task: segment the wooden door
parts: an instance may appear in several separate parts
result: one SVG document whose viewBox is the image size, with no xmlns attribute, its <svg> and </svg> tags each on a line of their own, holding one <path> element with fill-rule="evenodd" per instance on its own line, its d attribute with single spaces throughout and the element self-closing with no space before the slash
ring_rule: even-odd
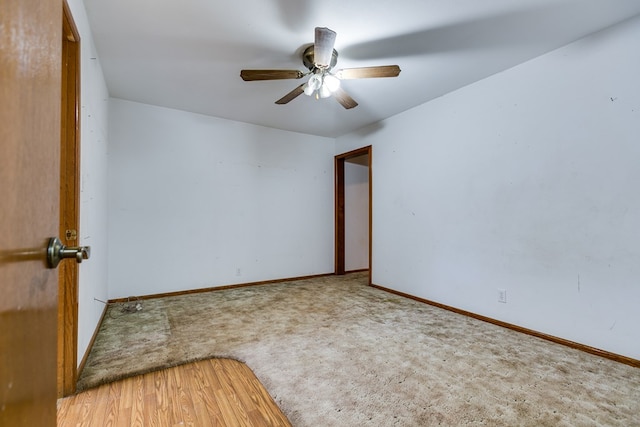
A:
<svg viewBox="0 0 640 427">
<path fill-rule="evenodd" d="M 61 42 L 62 3 L 57 0 L 0 1 L 0 287 L 1 291 L 0 306 L 0 426 L 56 426 L 56 381 L 57 271 L 46 268 L 46 248 L 49 237 L 57 235 L 59 219 Z"/>
</svg>

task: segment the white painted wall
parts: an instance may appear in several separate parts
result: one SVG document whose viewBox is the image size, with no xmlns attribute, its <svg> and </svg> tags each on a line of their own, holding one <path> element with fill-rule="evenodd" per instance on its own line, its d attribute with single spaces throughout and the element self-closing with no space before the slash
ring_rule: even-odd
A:
<svg viewBox="0 0 640 427">
<path fill-rule="evenodd" d="M 154 294 L 249 282 L 333 272 L 333 155 L 336 142 L 332 139 L 305 135 L 111 98 L 110 104 L 109 201 L 109 298 Z"/>
<path fill-rule="evenodd" d="M 373 144 L 373 281 L 377 284 L 532 329 L 638 359 L 640 354 L 640 153 L 640 59 L 640 18 L 636 18 L 384 121 L 370 128 L 337 139 L 337 153 Z M 507 289 L 507 304 L 499 303 L 497 289 Z"/>
<path fill-rule="evenodd" d="M 80 217 L 79 244 L 92 246 L 91 260 L 83 262 L 79 267 L 78 324 L 78 364 L 82 360 L 102 315 L 105 306 L 94 299 L 107 300 L 107 149 L 108 93 L 100 64 L 93 41 L 83 2 L 79 0 L 67 0 L 81 40 L 81 112 L 80 116 L 81 148 L 80 167 L 81 171 L 80 190 Z"/>
<path fill-rule="evenodd" d="M 368 269 L 369 265 L 369 170 L 368 166 L 351 162 L 347 159 L 344 164 L 345 202 L 345 271 Z"/>
</svg>

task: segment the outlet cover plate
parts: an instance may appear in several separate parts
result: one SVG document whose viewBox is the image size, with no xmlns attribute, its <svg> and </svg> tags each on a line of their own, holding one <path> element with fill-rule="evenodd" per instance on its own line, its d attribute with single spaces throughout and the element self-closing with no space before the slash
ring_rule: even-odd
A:
<svg viewBox="0 0 640 427">
<path fill-rule="evenodd" d="M 498 289 L 498 302 L 502 303 L 506 303 L 507 301 L 506 289 Z"/>
</svg>

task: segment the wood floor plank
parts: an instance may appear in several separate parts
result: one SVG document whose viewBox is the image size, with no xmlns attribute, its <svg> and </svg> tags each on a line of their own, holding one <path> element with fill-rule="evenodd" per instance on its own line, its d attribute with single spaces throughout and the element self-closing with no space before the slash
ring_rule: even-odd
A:
<svg viewBox="0 0 640 427">
<path fill-rule="evenodd" d="M 215 396 L 215 391 L 212 386 L 207 386 L 202 395 L 202 403 L 204 404 L 210 419 L 214 424 L 214 425 L 225 426 L 227 425 L 222 415 L 222 412 Z"/>
<path fill-rule="evenodd" d="M 147 427 L 161 427 L 161 420 L 157 409 L 155 397 L 151 396 L 145 394 L 144 399 L 144 414 L 143 412 L 144 426 Z"/>
<path fill-rule="evenodd" d="M 126 381 L 122 382 L 119 388 L 120 389 L 119 394 L 118 405 L 121 410 L 129 409 L 132 405 L 133 392 L 134 382 L 137 377 L 131 377 L 130 381 Z"/>
<path fill-rule="evenodd" d="M 133 383 L 135 380 L 135 376 L 128 381 L 125 381 L 120 384 L 118 397 L 114 403 L 117 402 L 118 410 L 116 413 L 115 426 L 127 425 L 131 419 L 132 410 L 131 412 L 133 396 Z"/>
<path fill-rule="evenodd" d="M 176 398 L 174 405 L 178 405 L 180 420 L 186 425 L 196 425 L 197 418 L 195 414 L 194 405 L 191 392 L 196 390 L 195 386 L 191 383 L 191 365 L 185 365 L 181 370 L 175 369 L 170 370 L 170 375 L 172 375 L 176 388 L 175 394 Z"/>
<path fill-rule="evenodd" d="M 218 427 L 222 426 L 221 420 L 214 415 L 216 414 L 211 414 L 208 410 L 206 404 L 201 400 L 194 403 L 194 409 L 197 419 L 199 426 L 206 427 Z"/>
<path fill-rule="evenodd" d="M 218 377 L 223 388 L 222 389 L 230 402 L 233 405 L 244 408 L 246 417 L 241 421 L 247 425 L 251 424 L 249 420 L 248 413 L 255 410 L 255 405 L 250 396 L 252 390 L 246 390 L 243 386 L 244 382 L 241 378 L 236 378 L 234 375 L 233 363 L 227 363 L 221 364 L 214 371 Z"/>
<path fill-rule="evenodd" d="M 208 376 L 211 369 L 215 369 L 215 363 L 198 363 L 194 365 L 194 374 L 197 379 L 196 388 L 200 390 L 199 396 L 200 402 L 205 409 L 210 421 L 215 426 L 225 426 L 226 424 L 222 416 L 222 412 L 215 397 L 214 386 L 215 382 Z"/>
<path fill-rule="evenodd" d="M 98 422 L 104 420 L 107 409 L 107 405 L 109 397 L 109 385 L 104 385 L 94 390 L 90 393 L 81 393 L 73 397 L 84 398 L 82 402 L 86 409 L 85 414 L 87 416 L 82 418 L 78 421 L 86 425 L 98 425 Z M 58 417 L 58 426 L 62 426 L 60 417 Z"/>
<path fill-rule="evenodd" d="M 211 397 L 212 401 L 218 409 L 218 415 L 223 426 L 224 425 L 235 425 L 232 423 L 240 423 L 235 418 L 235 416 L 231 417 L 229 412 L 230 410 L 228 399 L 228 397 L 221 392 L 222 386 L 218 377 L 215 373 L 216 369 L 220 369 L 219 365 L 217 360 L 213 360 L 207 364 L 201 364 L 208 385 L 209 383 L 207 396 Z"/>
<path fill-rule="evenodd" d="M 166 380 L 168 395 L 169 402 L 168 409 L 168 420 L 169 424 L 173 425 L 174 424 L 179 425 L 179 423 L 184 422 L 182 418 L 182 411 L 180 407 L 179 402 L 180 385 L 177 381 L 175 375 L 172 374 L 176 371 L 173 369 L 166 369 Z"/>
<path fill-rule="evenodd" d="M 168 379 L 167 370 L 161 370 L 151 373 L 154 379 L 154 393 L 156 401 L 156 409 L 159 419 L 169 423 L 170 419 L 171 412 L 169 408 L 170 403 L 169 398 L 169 393 L 170 385 Z"/>
<path fill-rule="evenodd" d="M 246 380 L 240 376 L 245 373 L 238 371 L 236 364 L 224 364 L 217 372 L 219 376 L 224 376 L 224 383 L 228 384 L 229 388 L 233 390 L 234 396 L 238 397 L 238 404 L 242 405 L 249 412 L 256 410 L 256 402 L 254 399 L 255 393 L 240 393 L 239 391 L 244 389 L 253 391 Z M 234 378 L 238 379 L 235 381 L 231 380 Z M 239 362 L 238 365 L 242 365 Z"/>
<path fill-rule="evenodd" d="M 211 385 L 211 390 L 213 391 L 213 395 L 220 410 L 220 414 L 226 426 L 227 425 L 232 425 L 243 426 L 247 424 L 242 422 L 242 418 L 237 417 L 234 410 L 235 406 L 231 401 L 235 399 L 234 392 L 232 391 L 225 391 L 225 387 L 218 375 L 217 372 L 220 368 L 218 361 L 211 361 L 209 370 L 205 368 L 206 377 Z"/>
<path fill-rule="evenodd" d="M 220 425 L 215 416 L 207 411 L 207 407 L 203 397 L 204 390 L 203 381 L 202 370 L 199 368 L 200 364 L 190 364 L 185 372 L 185 376 L 187 377 L 187 381 L 190 385 L 190 391 L 189 396 L 191 400 L 191 404 L 193 409 L 193 417 L 195 421 L 195 425 L 206 427 L 211 427 L 216 425 Z"/>
<path fill-rule="evenodd" d="M 106 409 L 104 419 L 104 426 L 117 426 L 118 412 L 119 407 L 118 402 L 120 384 L 116 383 L 112 383 L 107 385 L 108 391 L 108 396 L 106 402 Z"/>
<path fill-rule="evenodd" d="M 268 393 L 264 393 L 264 387 L 260 382 L 251 369 L 246 364 L 238 363 L 232 366 L 235 371 L 232 377 L 237 379 L 237 383 L 242 383 L 243 388 L 251 391 L 247 394 L 254 401 L 254 411 L 251 415 L 259 414 L 259 418 L 258 425 L 289 425 L 289 422 L 284 415 L 279 409 L 274 399 Z M 272 410 L 275 408 L 279 410 L 276 411 Z"/>
<path fill-rule="evenodd" d="M 122 426 L 130 427 L 181 426 L 213 427 L 268 426 L 291 426 L 272 398 L 249 368 L 240 362 L 227 359 L 211 359 L 137 376 L 101 386 L 60 400 L 58 404 L 58 427 L 81 426 L 85 427 Z"/>
<path fill-rule="evenodd" d="M 130 427 L 145 427 L 144 416 L 145 405 L 144 382 L 144 376 L 137 376 L 132 378 L 133 388 L 131 407 Z"/>
<path fill-rule="evenodd" d="M 78 415 L 81 419 L 90 419 L 92 416 L 92 410 L 98 411 L 102 410 L 102 414 L 104 411 L 105 405 L 100 405 L 97 399 L 97 395 L 93 394 L 89 394 L 85 395 L 79 394 L 78 405 L 79 410 Z"/>
<path fill-rule="evenodd" d="M 161 427 L 160 419 L 157 408 L 157 403 L 155 393 L 155 376 L 148 374 L 150 375 L 143 375 L 142 378 L 143 397 L 144 423 L 145 427 Z"/>
</svg>

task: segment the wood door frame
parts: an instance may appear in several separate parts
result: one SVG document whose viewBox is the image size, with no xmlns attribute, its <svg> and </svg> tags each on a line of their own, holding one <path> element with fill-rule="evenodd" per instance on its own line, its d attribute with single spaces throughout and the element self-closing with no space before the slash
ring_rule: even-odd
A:
<svg viewBox="0 0 640 427">
<path fill-rule="evenodd" d="M 335 269 L 334 273 L 337 275 L 342 275 L 346 273 L 345 268 L 345 185 L 344 178 L 345 160 L 365 155 L 368 155 L 369 193 L 369 207 L 368 211 L 369 229 L 369 246 L 368 250 L 369 264 L 369 285 L 371 284 L 372 276 L 372 146 L 367 146 L 334 156 L 335 172 L 335 201 L 334 205 L 335 209 Z"/>
<path fill-rule="evenodd" d="M 62 40 L 61 117 L 60 209 L 60 220 L 59 237 L 65 245 L 78 246 L 79 230 L 80 138 L 80 38 L 68 4 L 64 0 L 63 5 Z M 78 306 L 78 265 L 74 262 L 60 263 L 58 286 L 58 327 L 57 372 L 57 389 L 58 397 L 67 396 L 76 392 L 77 372 Z"/>
</svg>

